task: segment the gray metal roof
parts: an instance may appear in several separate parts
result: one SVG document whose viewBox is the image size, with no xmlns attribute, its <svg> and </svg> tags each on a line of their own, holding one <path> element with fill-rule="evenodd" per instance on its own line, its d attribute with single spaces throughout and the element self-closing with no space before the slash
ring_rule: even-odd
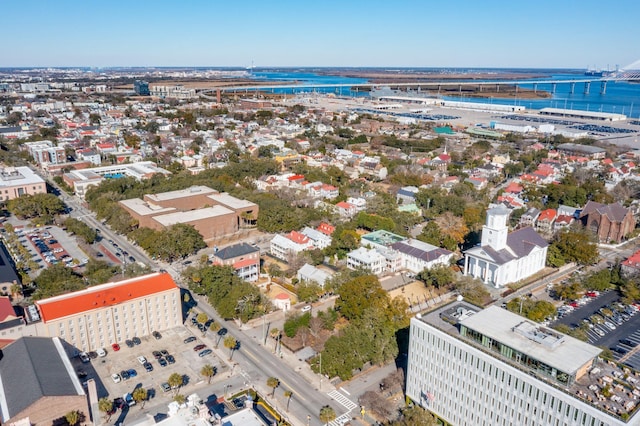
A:
<svg viewBox="0 0 640 426">
<path fill-rule="evenodd" d="M 217 251 L 214 255 L 216 257 L 223 260 L 231 259 L 236 257 L 245 255 L 257 252 L 259 252 L 259 248 L 254 247 L 246 243 L 242 243 L 226 247 Z"/>
<path fill-rule="evenodd" d="M 622 222 L 627 214 L 629 210 L 618 203 L 607 204 L 608 205 L 595 202 L 591 201 L 588 201 L 581 213 L 580 217 L 586 216 L 595 211 L 602 215 L 606 215 L 610 221 L 615 222 Z"/>
<path fill-rule="evenodd" d="M 22 337 L 5 347 L 2 351 L 2 357 L 0 361 L 0 413 L 3 422 L 29 407 L 43 397 L 81 395 L 85 394 L 58 337 L 56 338 L 34 337 Z"/>
</svg>

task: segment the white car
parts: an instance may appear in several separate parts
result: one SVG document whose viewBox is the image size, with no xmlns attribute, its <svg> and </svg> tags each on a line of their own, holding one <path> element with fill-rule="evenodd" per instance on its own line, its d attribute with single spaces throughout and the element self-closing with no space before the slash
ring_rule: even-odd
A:
<svg viewBox="0 0 640 426">
<path fill-rule="evenodd" d="M 307 312 L 311 311 L 311 305 L 308 305 L 304 306 L 301 310 L 301 312 Z"/>
<path fill-rule="evenodd" d="M 147 361 L 145 357 L 143 356 L 138 356 L 137 359 L 141 365 L 143 365 L 147 363 Z"/>
<path fill-rule="evenodd" d="M 104 348 L 100 348 L 95 352 L 97 353 L 99 357 L 106 357 L 107 353 Z"/>
<path fill-rule="evenodd" d="M 614 324 L 609 321 L 605 321 L 604 325 L 610 329 L 611 330 L 615 330 L 616 328 L 616 326 Z"/>
<path fill-rule="evenodd" d="M 114 372 L 111 377 L 114 382 L 115 383 L 119 383 L 121 380 L 121 376 L 119 374 L 115 373 Z"/>
</svg>

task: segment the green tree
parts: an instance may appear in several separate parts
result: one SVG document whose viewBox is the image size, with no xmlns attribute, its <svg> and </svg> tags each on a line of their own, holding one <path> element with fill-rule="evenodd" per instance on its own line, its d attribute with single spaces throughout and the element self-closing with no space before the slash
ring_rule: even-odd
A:
<svg viewBox="0 0 640 426">
<path fill-rule="evenodd" d="M 99 399 L 98 404 L 99 411 L 105 414 L 105 417 L 107 417 L 107 421 L 110 419 L 113 412 L 113 400 L 107 397 L 104 397 Z"/>
<path fill-rule="evenodd" d="M 433 415 L 418 405 L 414 404 L 415 405 L 403 409 L 401 413 L 400 419 L 394 421 L 388 426 L 436 426 L 439 424 Z"/>
<path fill-rule="evenodd" d="M 574 300 L 578 298 L 583 289 L 580 283 L 576 281 L 571 282 L 566 284 L 557 284 L 553 287 L 553 291 L 556 296 L 562 300 Z"/>
<path fill-rule="evenodd" d="M 375 307 L 384 306 L 388 301 L 388 297 L 386 292 L 382 288 L 377 277 L 373 275 L 365 275 L 351 280 L 342 285 L 338 290 L 339 297 L 336 302 L 336 308 L 349 320 L 359 318 L 363 316 L 365 310 L 370 307 Z"/>
<path fill-rule="evenodd" d="M 174 399 L 174 401 L 180 405 L 182 405 L 186 402 L 186 398 L 184 395 L 180 394 L 176 394 L 173 399 Z"/>
<path fill-rule="evenodd" d="M 208 316 L 204 313 L 199 313 L 196 317 L 196 321 L 201 324 L 203 324 L 207 322 L 208 320 Z"/>
<path fill-rule="evenodd" d="M 215 374 L 215 369 L 212 365 L 208 364 L 206 364 L 201 368 L 200 373 L 203 376 L 207 378 L 209 385 L 211 381 L 211 380 Z"/>
<path fill-rule="evenodd" d="M 83 239 L 87 244 L 91 244 L 95 242 L 97 238 L 97 233 L 94 228 L 89 227 L 86 223 L 74 218 L 69 218 L 64 221 L 63 225 L 66 227 L 68 232 L 75 234 L 79 237 Z"/>
<path fill-rule="evenodd" d="M 216 322 L 212 322 L 210 325 L 209 330 L 214 333 L 219 335 L 217 336 L 215 347 L 216 349 L 218 348 L 220 339 L 222 336 L 219 334 L 218 333 L 221 329 L 222 328 L 220 324 Z"/>
<path fill-rule="evenodd" d="M 267 386 L 271 388 L 272 388 L 272 392 L 271 397 L 274 397 L 275 393 L 275 389 L 279 386 L 280 383 L 278 379 L 274 377 L 269 377 L 266 382 Z"/>
<path fill-rule="evenodd" d="M 65 418 L 69 426 L 74 426 L 80 422 L 84 416 L 78 410 L 74 410 L 65 414 Z"/>
<path fill-rule="evenodd" d="M 63 212 L 65 208 L 64 204 L 59 198 L 52 194 L 41 193 L 43 194 L 24 195 L 7 202 L 7 208 L 10 212 L 23 219 L 28 219 L 37 218 L 36 221 L 39 224 L 48 224 L 52 222 L 54 216 Z"/>
<path fill-rule="evenodd" d="M 485 286 L 482 282 L 469 276 L 463 276 L 454 284 L 454 288 L 469 302 L 482 306 L 490 300 L 490 295 Z"/>
<path fill-rule="evenodd" d="M 238 343 L 236 339 L 232 336 L 227 336 L 226 338 L 225 336 L 223 343 L 225 348 L 229 349 L 230 357 L 229 355 L 229 360 L 233 359 L 232 358 L 233 352 L 236 348 Z"/>
<path fill-rule="evenodd" d="M 62 264 L 56 264 L 42 271 L 35 281 L 36 291 L 33 295 L 34 300 L 38 300 L 76 291 L 85 288 L 82 278 L 74 273 L 72 269 L 67 267 Z"/>
<path fill-rule="evenodd" d="M 549 248 L 549 252 L 553 252 L 553 257 L 554 261 L 560 255 L 565 262 L 575 262 L 583 265 L 592 264 L 597 262 L 599 255 L 597 247 L 585 230 L 581 229 L 570 229 L 557 233 L 554 240 Z"/>
<path fill-rule="evenodd" d="M 174 388 L 176 393 L 178 392 L 180 387 L 184 385 L 184 379 L 182 375 L 177 373 L 174 373 L 169 376 L 167 382 L 173 390 Z"/>
<path fill-rule="evenodd" d="M 424 270 L 417 275 L 417 278 L 424 282 L 427 287 L 432 286 L 436 288 L 442 288 L 447 286 L 454 281 L 454 274 L 450 267 L 446 265 L 439 264 Z"/>
<path fill-rule="evenodd" d="M 333 408 L 327 405 L 320 409 L 319 416 L 321 422 L 327 424 L 332 421 L 336 419 L 336 414 Z"/>
<path fill-rule="evenodd" d="M 148 396 L 148 390 L 142 387 L 138 387 L 133 391 L 132 396 L 133 400 L 138 404 L 142 404 L 140 406 L 141 410 L 144 406 L 144 402 L 147 400 Z"/>
</svg>

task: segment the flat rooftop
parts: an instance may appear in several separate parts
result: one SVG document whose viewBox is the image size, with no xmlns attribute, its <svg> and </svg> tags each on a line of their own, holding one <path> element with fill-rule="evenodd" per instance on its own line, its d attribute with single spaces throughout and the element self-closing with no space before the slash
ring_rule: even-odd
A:
<svg viewBox="0 0 640 426">
<path fill-rule="evenodd" d="M 633 417 L 640 406 L 636 400 L 630 400 L 628 389 L 632 389 L 635 396 L 640 397 L 640 372 L 615 363 L 598 358 L 601 349 L 542 326 L 525 318 L 499 307 L 493 306 L 483 309 L 464 301 L 456 301 L 416 316 L 412 321 L 420 321 L 487 353 L 498 360 L 521 370 L 526 370 L 535 378 L 553 386 L 585 402 L 610 415 L 619 415 L 626 412 Z M 570 374 L 573 369 L 583 366 L 591 359 L 596 358 L 594 365 L 588 372 L 568 386 L 564 386 L 543 376 L 538 375 L 532 370 L 501 355 L 460 334 L 458 324 L 464 325 L 469 329 L 477 331 L 557 368 Z M 601 391 L 606 385 L 610 385 L 611 397 L 603 398 Z M 542 333 L 536 337 L 533 331 L 541 329 Z M 624 386 L 615 384 L 624 382 Z"/>
<path fill-rule="evenodd" d="M 256 207 L 256 204 L 246 200 L 239 199 L 230 195 L 227 193 L 216 193 L 208 197 L 218 203 L 233 209 L 238 209 Z"/>
<path fill-rule="evenodd" d="M 45 181 L 37 175 L 28 167 L 0 167 L 0 187 L 9 187 L 17 185 L 24 185 L 41 184 Z"/>
<path fill-rule="evenodd" d="M 363 245 L 369 242 L 383 246 L 389 246 L 395 243 L 406 240 L 406 238 L 402 236 L 383 230 L 379 230 L 366 234 L 361 237 L 361 244 Z"/>
<path fill-rule="evenodd" d="M 150 194 L 146 195 L 147 199 L 157 202 L 171 200 L 199 195 L 215 194 L 218 192 L 213 189 L 205 186 L 192 186 L 192 187 L 180 190 L 173 191 L 156 194 Z"/>
<path fill-rule="evenodd" d="M 491 306 L 461 321 L 460 324 L 468 328 L 476 331 L 559 370 L 568 373 L 574 373 L 600 354 L 602 350 L 594 346 L 541 325 L 497 306 Z"/>
<path fill-rule="evenodd" d="M 128 208 L 132 211 L 141 216 L 146 216 L 150 215 L 167 213 L 176 211 L 176 208 L 172 207 L 163 207 L 156 204 L 150 203 L 138 198 L 133 199 L 123 200 L 119 203 Z"/>
<path fill-rule="evenodd" d="M 153 218 L 156 221 L 166 227 L 180 223 L 188 223 L 200 220 L 218 217 L 234 213 L 233 211 L 222 206 L 214 206 L 212 207 L 184 212 L 178 212 L 161 215 Z"/>
</svg>

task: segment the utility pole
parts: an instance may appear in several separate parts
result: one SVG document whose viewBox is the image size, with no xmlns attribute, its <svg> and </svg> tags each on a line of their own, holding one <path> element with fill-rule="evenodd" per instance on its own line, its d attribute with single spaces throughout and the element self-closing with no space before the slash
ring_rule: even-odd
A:
<svg viewBox="0 0 640 426">
<path fill-rule="evenodd" d="M 320 374 L 319 391 L 323 390 L 321 389 L 322 385 L 322 353 L 320 353 L 319 358 L 319 368 Z"/>
</svg>

